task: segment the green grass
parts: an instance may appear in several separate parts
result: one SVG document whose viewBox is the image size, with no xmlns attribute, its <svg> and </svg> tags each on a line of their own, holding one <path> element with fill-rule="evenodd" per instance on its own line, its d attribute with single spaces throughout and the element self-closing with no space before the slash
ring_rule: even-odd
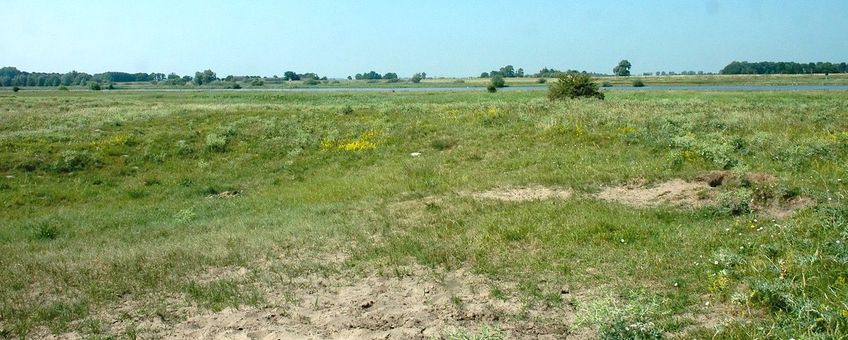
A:
<svg viewBox="0 0 848 340">
<path fill-rule="evenodd" d="M 153 92 L 136 93 L 24 91 L 0 95 L 0 332 L 6 336 L 26 336 L 45 326 L 52 332 L 74 331 L 94 335 L 104 332 L 95 315 L 128 299 L 139 304 L 139 310 L 163 310 L 161 296 L 210 310 L 264 303 L 269 297 L 252 287 L 259 283 L 284 286 L 287 279 L 311 274 L 332 275 L 348 270 L 389 269 L 415 264 L 446 269 L 464 268 L 515 288 L 497 287 L 497 295 L 519 294 L 531 305 L 573 305 L 589 314 L 579 325 L 610 337 L 669 333 L 712 336 L 717 330 L 700 329 L 692 316 L 706 311 L 705 302 L 735 310 L 739 320 L 718 330 L 721 337 L 842 337 L 848 335 L 848 210 L 845 205 L 848 146 L 848 93 L 608 93 L 606 101 L 584 100 L 550 103 L 541 91 L 485 93 L 393 93 Z M 774 221 L 739 210 L 739 197 L 728 197 L 724 208 L 689 210 L 667 208 L 641 209 L 595 200 L 587 196 L 601 187 L 642 179 L 653 183 L 675 178 L 691 179 L 718 168 L 742 173 L 765 172 L 779 178 L 774 192 L 814 197 L 817 204 L 790 219 Z M 537 185 L 569 187 L 577 196 L 565 201 L 482 202 L 460 194 L 501 186 Z M 214 268 L 243 268 L 257 274 L 213 281 L 196 279 Z M 440 198 L 419 208 L 398 209 L 403 203 L 427 197 Z M 564 286 L 585 293 L 586 299 L 560 298 L 559 289 Z M 276 259 L 295 253 L 312 260 L 296 264 L 276 263 Z M 500 332 L 473 334 L 458 330 L 456 338 L 498 338 Z M 335 254 L 348 254 L 341 265 L 314 260 Z M 239 191 L 237 198 L 208 198 L 224 191 Z"/>
<path fill-rule="evenodd" d="M 613 86 L 622 86 L 631 87 L 634 81 L 638 79 L 648 86 L 703 85 L 848 85 L 848 74 L 799 74 L 797 75 L 701 75 L 643 76 L 635 75 L 627 77 L 607 76 L 594 78 L 599 82 L 605 82 Z M 262 86 L 255 86 L 248 82 L 242 82 L 240 92 L 255 90 L 318 88 L 418 88 L 473 87 L 485 88 L 490 82 L 490 78 L 428 78 L 416 84 L 408 80 L 393 82 L 386 80 L 348 80 L 304 81 L 289 81 L 271 79 L 265 80 Z M 146 82 L 116 83 L 115 90 L 144 90 L 167 89 L 202 90 L 211 89 L 230 89 L 233 83 L 222 81 L 199 87 L 191 83 L 184 85 L 174 85 L 154 84 Z M 547 88 L 543 83 L 555 78 L 544 78 L 526 77 L 524 78 L 506 78 L 506 86 L 535 86 L 541 89 Z M 58 89 L 53 87 L 21 87 L 23 91 L 50 91 Z M 73 86 L 65 90 L 90 91 L 89 86 Z M 540 79 L 546 79 L 541 84 Z"/>
</svg>

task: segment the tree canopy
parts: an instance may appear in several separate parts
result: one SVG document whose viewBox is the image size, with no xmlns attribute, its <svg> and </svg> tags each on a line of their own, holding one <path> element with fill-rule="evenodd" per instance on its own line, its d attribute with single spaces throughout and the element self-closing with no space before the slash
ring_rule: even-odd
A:
<svg viewBox="0 0 848 340">
<path fill-rule="evenodd" d="M 720 71 L 721 74 L 800 74 L 823 73 L 848 73 L 848 65 L 844 62 L 838 64 L 829 62 L 812 62 L 808 63 L 786 62 L 761 62 L 733 61 Z"/>
<path fill-rule="evenodd" d="M 631 64 L 628 60 L 621 60 L 618 64 L 618 65 L 613 68 L 613 73 L 617 76 L 630 76 L 630 69 L 632 65 Z"/>
</svg>

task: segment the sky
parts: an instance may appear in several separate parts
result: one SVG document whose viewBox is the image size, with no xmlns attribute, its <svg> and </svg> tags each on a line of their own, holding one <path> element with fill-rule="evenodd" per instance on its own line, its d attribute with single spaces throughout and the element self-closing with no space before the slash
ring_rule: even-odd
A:
<svg viewBox="0 0 848 340">
<path fill-rule="evenodd" d="M 848 0 L 606 0 L 602 1 L 532 0 L 511 1 L 485 0 L 382 0 L 227 1 L 209 0 L 76 0 L 0 0 L 4 22 L 0 34 L 0 66 L 14 66 L 26 71 L 63 73 L 72 70 L 90 73 L 110 71 L 192 74 L 197 70 L 211 69 L 219 75 L 281 75 L 288 70 L 338 78 L 374 70 L 380 73 L 395 72 L 403 78 L 422 71 L 431 76 L 472 76 L 510 64 L 532 74 L 544 67 L 607 73 L 622 59 L 630 60 L 633 74 L 658 71 L 718 71 L 730 61 L 848 61 Z"/>
</svg>

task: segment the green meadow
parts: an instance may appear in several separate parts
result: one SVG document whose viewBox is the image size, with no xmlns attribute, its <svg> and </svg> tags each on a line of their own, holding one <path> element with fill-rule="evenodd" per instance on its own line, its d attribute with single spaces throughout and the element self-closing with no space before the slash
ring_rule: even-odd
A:
<svg viewBox="0 0 848 340">
<path fill-rule="evenodd" d="M 157 338 L 194 317 L 236 310 L 289 311 L 317 302 L 304 297 L 370 280 L 421 279 L 467 273 L 455 285 L 484 285 L 475 295 L 517 306 L 493 317 L 439 315 L 447 326 L 424 334 L 438 338 L 520 338 L 536 336 L 606 338 L 848 338 L 848 92 L 606 92 L 606 100 L 547 101 L 544 91 L 409 93 L 370 92 L 284 93 L 267 91 L 171 92 L 35 91 L 0 94 L 0 338 L 39 338 L 51 335 L 90 338 Z M 641 204 L 637 192 L 672 183 L 705 183 L 694 196 L 675 200 L 662 193 Z M 333 338 L 336 331 L 317 328 L 317 318 L 295 328 L 297 334 Z M 443 310 L 469 310 L 470 303 L 457 294 Z M 349 327 L 376 332 L 396 326 L 389 322 L 380 326 L 354 325 Z M 379 299 L 360 307 L 380 314 Z M 602 195 L 614 188 L 621 195 Z"/>
</svg>

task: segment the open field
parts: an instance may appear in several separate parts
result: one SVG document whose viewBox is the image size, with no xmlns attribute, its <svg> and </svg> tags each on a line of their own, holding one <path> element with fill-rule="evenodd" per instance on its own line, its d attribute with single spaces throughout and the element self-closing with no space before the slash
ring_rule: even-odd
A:
<svg viewBox="0 0 848 340">
<path fill-rule="evenodd" d="M 168 338 L 227 337 L 276 338 L 582 338 L 838 338 L 848 336 L 848 92 L 693 93 L 689 92 L 607 93 L 607 100 L 546 101 L 544 92 L 454 93 L 355 93 L 26 91 L 0 92 L 0 337 Z"/>
<path fill-rule="evenodd" d="M 848 74 L 832 74 L 827 76 L 823 74 L 781 75 L 684 75 L 666 76 L 594 77 L 599 82 L 606 82 L 613 86 L 632 86 L 633 82 L 638 79 L 648 86 L 703 85 L 848 85 Z M 302 81 L 289 81 L 270 79 L 265 79 L 263 85 L 255 86 L 246 81 L 239 83 L 243 90 L 256 89 L 286 89 L 309 88 L 410 88 L 423 87 L 427 88 L 438 87 L 485 87 L 490 82 L 490 78 L 432 78 L 416 83 L 403 79 L 397 82 L 390 82 L 386 80 L 349 80 L 343 79 L 322 81 L 315 85 L 309 85 Z M 150 89 L 194 89 L 225 88 L 232 83 L 222 81 L 209 85 L 198 87 L 190 84 L 185 86 L 157 85 L 145 82 L 129 83 L 116 83 L 114 88 L 119 90 Z M 538 83 L 538 78 L 532 77 L 523 78 L 506 78 L 506 85 L 511 86 L 538 86 L 543 89 L 546 85 Z M 52 87 L 25 87 L 24 90 L 56 90 Z M 69 90 L 89 90 L 88 86 L 71 86 Z M 556 78 L 545 78 L 546 82 L 554 81 Z"/>
</svg>

